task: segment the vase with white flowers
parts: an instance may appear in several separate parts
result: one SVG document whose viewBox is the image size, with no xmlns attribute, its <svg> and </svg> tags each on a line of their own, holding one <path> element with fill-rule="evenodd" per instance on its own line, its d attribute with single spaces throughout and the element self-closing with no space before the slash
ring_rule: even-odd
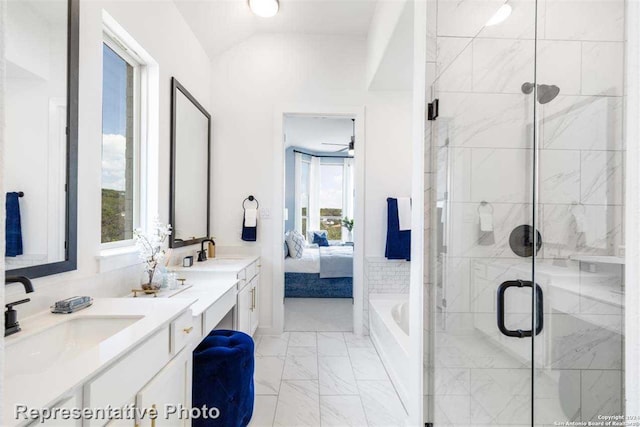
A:
<svg viewBox="0 0 640 427">
<path fill-rule="evenodd" d="M 157 273 L 158 267 L 165 255 L 165 250 L 164 245 L 168 236 L 172 234 L 172 226 L 169 224 L 163 224 L 156 217 L 149 232 L 145 232 L 141 229 L 134 230 L 134 238 L 141 258 L 145 265 L 145 269 L 143 278 L 142 289 L 146 291 L 155 291 L 159 289 L 163 280 Z"/>
</svg>

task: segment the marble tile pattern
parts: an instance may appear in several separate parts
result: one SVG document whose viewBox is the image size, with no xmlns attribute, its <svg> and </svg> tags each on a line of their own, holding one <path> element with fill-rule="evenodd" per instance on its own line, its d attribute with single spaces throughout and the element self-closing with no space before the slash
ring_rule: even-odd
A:
<svg viewBox="0 0 640 427">
<path fill-rule="evenodd" d="M 348 333 L 336 332 L 288 332 L 278 336 L 263 335 L 256 338 L 256 369 L 254 379 L 256 386 L 256 397 L 251 427 L 274 426 L 315 426 L 392 427 L 405 425 L 407 414 L 369 338 Z"/>
</svg>

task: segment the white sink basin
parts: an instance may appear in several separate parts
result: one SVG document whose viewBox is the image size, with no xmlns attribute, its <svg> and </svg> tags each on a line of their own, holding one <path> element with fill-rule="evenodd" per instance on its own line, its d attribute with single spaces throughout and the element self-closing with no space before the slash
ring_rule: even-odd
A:
<svg viewBox="0 0 640 427">
<path fill-rule="evenodd" d="M 95 346 L 143 318 L 143 316 L 133 316 L 129 317 L 77 317 L 43 330 L 32 335 L 27 336 L 22 339 L 18 338 L 14 343 L 6 343 L 5 352 L 5 376 L 42 373 L 63 360 L 68 360 L 83 351 Z"/>
</svg>

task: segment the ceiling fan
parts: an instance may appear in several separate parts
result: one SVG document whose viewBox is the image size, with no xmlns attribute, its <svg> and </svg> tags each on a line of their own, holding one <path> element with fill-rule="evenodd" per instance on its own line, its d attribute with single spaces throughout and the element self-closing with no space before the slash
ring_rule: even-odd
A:
<svg viewBox="0 0 640 427">
<path fill-rule="evenodd" d="M 349 143 L 322 143 L 322 145 L 329 145 L 345 147 L 336 151 L 334 152 L 338 153 L 342 152 L 347 151 L 349 156 L 353 156 L 354 154 L 355 142 L 355 119 L 351 119 L 353 127 L 351 139 Z"/>
</svg>

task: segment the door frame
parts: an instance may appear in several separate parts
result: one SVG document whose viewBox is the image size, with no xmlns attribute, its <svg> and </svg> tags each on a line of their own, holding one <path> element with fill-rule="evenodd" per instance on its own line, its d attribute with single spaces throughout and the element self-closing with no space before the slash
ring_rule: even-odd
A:
<svg viewBox="0 0 640 427">
<path fill-rule="evenodd" d="M 273 212 L 275 237 L 272 250 L 274 254 L 282 254 L 284 233 L 285 179 L 285 157 L 284 120 L 286 115 L 315 116 L 334 116 L 356 118 L 355 133 L 356 140 L 354 157 L 355 161 L 355 179 L 354 222 L 359 225 L 354 228 L 353 287 L 353 333 L 359 336 L 363 334 L 364 253 L 365 241 L 365 217 L 364 213 L 365 191 L 365 152 L 364 148 L 366 143 L 365 128 L 365 106 L 298 105 L 276 106 L 274 116 L 273 154 L 274 186 L 274 205 L 278 207 Z M 284 332 L 284 257 L 275 255 L 273 263 L 272 277 L 273 289 L 273 329 L 280 332 Z"/>
</svg>

